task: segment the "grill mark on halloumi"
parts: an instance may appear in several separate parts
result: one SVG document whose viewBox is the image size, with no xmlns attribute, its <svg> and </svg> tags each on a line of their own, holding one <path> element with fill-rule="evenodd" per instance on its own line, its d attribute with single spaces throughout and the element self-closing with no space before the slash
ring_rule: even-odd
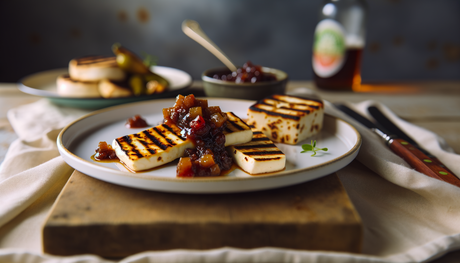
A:
<svg viewBox="0 0 460 263">
<path fill-rule="evenodd" d="M 280 100 L 271 98 L 269 99 L 263 100 L 262 104 L 273 105 L 271 104 L 280 103 L 284 103 L 292 105 L 295 107 L 308 107 L 316 109 L 319 109 L 319 106 L 305 103 L 298 103 L 290 102 L 286 100 Z M 302 109 L 298 109 L 289 107 L 283 107 L 283 108 L 295 110 L 300 110 Z M 316 103 L 322 103 L 315 100 L 312 100 Z M 276 102 L 274 103 L 268 103 L 271 101 Z"/>
<path fill-rule="evenodd" d="M 305 105 L 307 106 L 315 109 L 319 109 L 320 107 L 316 105 Z"/>
<path fill-rule="evenodd" d="M 153 127 L 154 130 L 168 142 L 169 146 L 173 146 L 177 144 L 173 141 L 174 140 L 169 139 L 165 133 L 164 132 L 164 131 L 159 130 L 158 127 Z"/>
<path fill-rule="evenodd" d="M 123 136 L 122 139 L 128 143 L 131 143 L 132 141 L 131 136 L 127 135 L 125 136 Z"/>
<path fill-rule="evenodd" d="M 237 145 L 233 147 L 236 149 L 241 150 L 246 149 L 263 148 L 272 148 L 276 147 L 276 145 L 272 143 L 273 144 L 259 144 L 251 145 L 253 144 L 247 145 Z M 254 140 L 255 139 L 251 140 L 254 141 Z"/>
<path fill-rule="evenodd" d="M 281 151 L 253 151 L 251 152 L 244 152 L 245 155 L 253 156 L 254 155 L 260 156 L 263 155 L 270 155 L 281 154 L 285 154 Z"/>
<path fill-rule="evenodd" d="M 250 109 L 259 109 L 258 112 L 264 112 L 273 116 L 277 116 L 286 117 L 286 115 L 296 115 L 294 114 L 289 114 L 289 111 L 297 112 L 301 115 L 308 114 L 312 111 L 309 108 L 317 110 L 324 104 L 320 100 L 310 99 L 306 103 L 306 99 L 292 96 L 277 95 L 273 95 L 269 97 L 264 99 L 263 99 L 256 104 L 250 107 Z M 285 110 L 284 112 L 279 112 L 280 109 Z M 290 118 L 293 119 L 299 119 L 297 118 Z"/>
<path fill-rule="evenodd" d="M 142 131 L 142 135 L 143 134 L 154 144 L 160 148 L 160 149 L 165 150 L 170 147 L 172 146 L 168 144 L 165 144 L 157 137 L 153 134 L 149 132 L 151 131 L 155 131 L 155 128 L 151 128 L 153 129 L 150 129 Z M 148 147 L 151 144 L 147 144 Z"/>
<path fill-rule="evenodd" d="M 149 142 L 148 142 L 141 137 L 140 134 L 134 134 L 133 137 L 135 137 L 139 143 L 141 143 L 150 154 L 154 154 L 156 153 L 156 149 L 153 149 L 149 148 Z M 143 153 L 138 152 L 141 154 Z M 135 147 L 134 144 L 133 147 Z"/>
<path fill-rule="evenodd" d="M 307 114 L 310 113 L 310 110 L 305 110 L 301 109 L 291 108 L 284 106 L 278 108 L 283 109 L 290 110 L 298 112 L 307 113 Z"/>
<path fill-rule="evenodd" d="M 300 105 L 310 105 L 310 103 L 305 103 L 306 99 L 307 100 L 310 102 L 316 103 L 323 104 L 322 100 L 318 99 L 310 98 L 306 98 L 298 97 L 290 95 L 285 95 L 275 94 L 270 97 L 270 99 L 279 101 L 289 103 Z"/>
<path fill-rule="evenodd" d="M 140 133 L 136 134 L 133 134 L 131 139 L 131 143 L 132 149 L 134 149 L 137 154 L 138 152 L 139 156 L 137 157 L 141 158 L 148 154 L 151 154 L 151 152 L 155 152 L 158 150 L 156 149 L 152 149 L 150 146 L 149 142 L 147 141 L 146 140 L 145 134 L 141 134 Z M 138 144 L 142 145 L 144 147 L 137 147 L 139 146 Z"/>
<path fill-rule="evenodd" d="M 132 159 L 138 159 L 142 157 L 142 156 L 138 150 L 131 144 L 132 142 L 131 136 L 127 135 L 116 139 L 121 147 L 121 150 Z M 138 158 L 133 158 L 136 157 Z"/>
<path fill-rule="evenodd" d="M 244 128 L 239 125 L 237 124 L 239 123 L 229 120 L 229 124 L 232 124 L 227 126 L 229 126 L 235 129 L 231 129 L 232 130 L 236 129 L 239 130 L 244 130 Z"/>
<path fill-rule="evenodd" d="M 172 134 L 173 134 L 177 137 L 183 141 L 187 140 L 186 138 L 181 135 L 181 130 L 177 127 L 176 126 L 174 130 L 174 128 L 169 126 L 165 124 L 161 124 L 160 126 L 161 126 L 167 130 Z"/>
<path fill-rule="evenodd" d="M 271 107 L 273 106 L 267 104 L 263 104 L 259 103 L 260 104 L 256 104 L 250 107 L 250 110 L 257 112 L 262 112 L 268 114 L 266 115 L 278 116 L 283 118 L 292 119 L 297 121 L 300 120 L 300 116 L 294 116 L 289 114 L 277 112 L 273 111 L 273 109 L 265 109 L 259 108 L 263 105 L 267 105 Z"/>
<path fill-rule="evenodd" d="M 153 149 L 149 147 L 149 142 L 148 142 L 145 140 L 139 139 L 139 142 L 144 146 L 145 150 L 149 152 L 149 154 L 155 154 L 157 151 L 157 149 Z"/>
<path fill-rule="evenodd" d="M 279 160 L 282 158 L 280 157 L 275 157 L 271 158 L 255 158 L 255 160 L 260 161 L 268 161 Z"/>
<path fill-rule="evenodd" d="M 252 141 L 260 141 L 258 142 L 265 141 L 270 141 L 270 139 L 268 138 L 253 138 Z"/>
<path fill-rule="evenodd" d="M 225 131 L 230 132 L 236 131 L 239 130 L 239 131 L 246 130 L 249 128 L 244 121 L 233 113 L 232 112 L 228 112 L 227 114 L 228 118 L 226 127 Z"/>
<path fill-rule="evenodd" d="M 302 104 L 295 104 L 291 102 L 283 101 L 270 98 L 266 99 L 264 99 L 258 104 L 261 104 L 269 106 L 275 106 L 276 108 L 290 110 L 300 112 L 304 112 L 308 113 L 311 111 L 307 109 L 311 107 L 314 105 Z M 286 104 L 288 105 L 283 105 Z"/>
<path fill-rule="evenodd" d="M 101 64 L 103 63 L 107 64 L 112 65 L 117 65 L 115 57 L 94 56 L 87 56 L 89 57 L 85 57 L 79 58 L 77 60 L 77 65 L 82 65 Z"/>
</svg>

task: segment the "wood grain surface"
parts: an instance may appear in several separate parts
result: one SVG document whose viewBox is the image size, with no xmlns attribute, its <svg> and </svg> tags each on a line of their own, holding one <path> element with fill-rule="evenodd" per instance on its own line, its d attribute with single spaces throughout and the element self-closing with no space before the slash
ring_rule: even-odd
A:
<svg viewBox="0 0 460 263">
<path fill-rule="evenodd" d="M 54 206 L 43 228 L 43 236 L 44 252 L 57 255 L 70 255 L 90 253 L 110 258 L 117 258 L 148 250 L 153 251 L 175 249 L 208 249 L 224 247 L 250 248 L 267 247 L 278 247 L 295 249 L 341 251 L 358 253 L 361 249 L 362 237 L 362 223 L 349 198 L 335 173 L 313 181 L 289 187 L 256 192 L 232 194 L 179 194 L 140 190 L 111 184 L 98 180 L 75 171 L 69 180 Z"/>
</svg>

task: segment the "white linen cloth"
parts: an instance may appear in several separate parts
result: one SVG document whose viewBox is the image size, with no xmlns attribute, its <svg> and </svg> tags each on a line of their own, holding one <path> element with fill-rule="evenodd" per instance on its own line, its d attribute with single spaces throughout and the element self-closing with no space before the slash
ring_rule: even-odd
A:
<svg viewBox="0 0 460 263">
<path fill-rule="evenodd" d="M 326 112 L 344 119 L 356 127 L 362 136 L 363 142 L 361 149 L 355 161 L 337 173 L 362 219 L 364 227 L 363 252 L 359 254 L 316 251 L 302 251 L 274 248 L 265 248 L 246 250 L 231 248 L 225 248 L 203 251 L 177 250 L 158 252 L 146 252 L 130 256 L 118 262 L 426 262 L 453 250 L 460 249 L 460 188 L 426 176 L 412 169 L 400 158 L 391 152 L 376 135 L 335 109 L 330 103 L 326 102 Z M 0 262 L 115 262 L 92 255 L 79 255 L 71 257 L 61 257 L 42 254 L 41 228 L 53 203 L 73 170 L 60 158 L 56 145 L 56 139 L 59 132 L 66 124 L 79 117 L 85 115 L 88 111 L 59 107 L 43 99 L 34 103 L 11 109 L 8 113 L 8 118 L 19 138 L 11 144 L 0 171 Z M 367 106 L 374 105 L 378 107 L 421 145 L 425 146 L 455 173 L 460 174 L 460 155 L 454 154 L 441 138 L 431 132 L 401 120 L 385 106 L 375 101 L 366 101 L 348 105 L 365 114 Z"/>
</svg>

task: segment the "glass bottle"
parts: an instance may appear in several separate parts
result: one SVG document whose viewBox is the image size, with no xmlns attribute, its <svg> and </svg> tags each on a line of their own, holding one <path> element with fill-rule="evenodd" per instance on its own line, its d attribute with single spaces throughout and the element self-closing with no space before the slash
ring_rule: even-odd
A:
<svg viewBox="0 0 460 263">
<path fill-rule="evenodd" d="M 315 30 L 314 38 L 312 62 L 313 66 L 314 80 L 317 87 L 322 89 L 337 90 L 350 90 L 357 85 L 361 85 L 361 69 L 360 71 L 362 51 L 365 45 L 365 28 L 367 12 L 367 3 L 363 0 L 328 0 L 323 3 L 320 9 L 320 18 Z"/>
</svg>

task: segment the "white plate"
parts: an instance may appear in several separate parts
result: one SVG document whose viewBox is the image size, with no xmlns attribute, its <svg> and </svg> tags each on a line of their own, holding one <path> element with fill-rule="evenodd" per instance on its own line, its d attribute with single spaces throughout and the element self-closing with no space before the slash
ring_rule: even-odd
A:
<svg viewBox="0 0 460 263">
<path fill-rule="evenodd" d="M 162 76 L 169 81 L 170 87 L 164 93 L 158 94 L 117 98 L 84 98 L 64 97 L 58 94 L 57 91 L 56 80 L 58 76 L 68 73 L 68 69 L 64 68 L 45 71 L 33 74 L 22 79 L 19 84 L 19 89 L 24 92 L 30 94 L 48 98 L 56 104 L 72 107 L 88 109 L 98 109 L 121 104 L 162 98 L 173 97 L 185 91 L 192 83 L 192 77 L 187 73 L 181 70 L 173 68 L 159 66 L 151 67 L 152 71 Z"/>
<path fill-rule="evenodd" d="M 296 145 L 276 144 L 287 156 L 287 168 L 281 172 L 252 176 L 239 169 L 234 169 L 229 175 L 207 178 L 192 178 L 188 179 L 176 178 L 176 167 L 177 161 L 147 172 L 131 173 L 120 164 L 97 162 L 91 159 L 99 142 L 104 141 L 111 143 L 114 138 L 141 131 L 143 129 L 129 129 L 124 126 L 127 119 L 139 113 L 149 124 L 155 126 L 162 121 L 162 109 L 174 105 L 174 99 L 164 99 L 160 100 L 128 104 L 112 107 L 94 112 L 73 122 L 63 129 L 59 135 L 57 141 L 60 153 L 68 164 L 81 172 L 104 181 L 130 187 L 151 190 L 184 193 L 221 193 L 253 191 L 281 187 L 308 181 L 330 174 L 342 168 L 351 162 L 356 156 L 361 145 L 361 137 L 357 130 L 345 121 L 325 114 L 323 129 L 318 135 Z M 219 105 L 223 111 L 232 111 L 244 119 L 248 108 L 253 101 L 225 99 L 208 98 L 208 105 L 213 106 Z M 311 152 L 301 153 L 301 144 L 308 142 L 312 139 L 317 141 L 317 146 L 330 148 L 327 152 L 318 152 L 316 156 L 312 157 Z"/>
</svg>

